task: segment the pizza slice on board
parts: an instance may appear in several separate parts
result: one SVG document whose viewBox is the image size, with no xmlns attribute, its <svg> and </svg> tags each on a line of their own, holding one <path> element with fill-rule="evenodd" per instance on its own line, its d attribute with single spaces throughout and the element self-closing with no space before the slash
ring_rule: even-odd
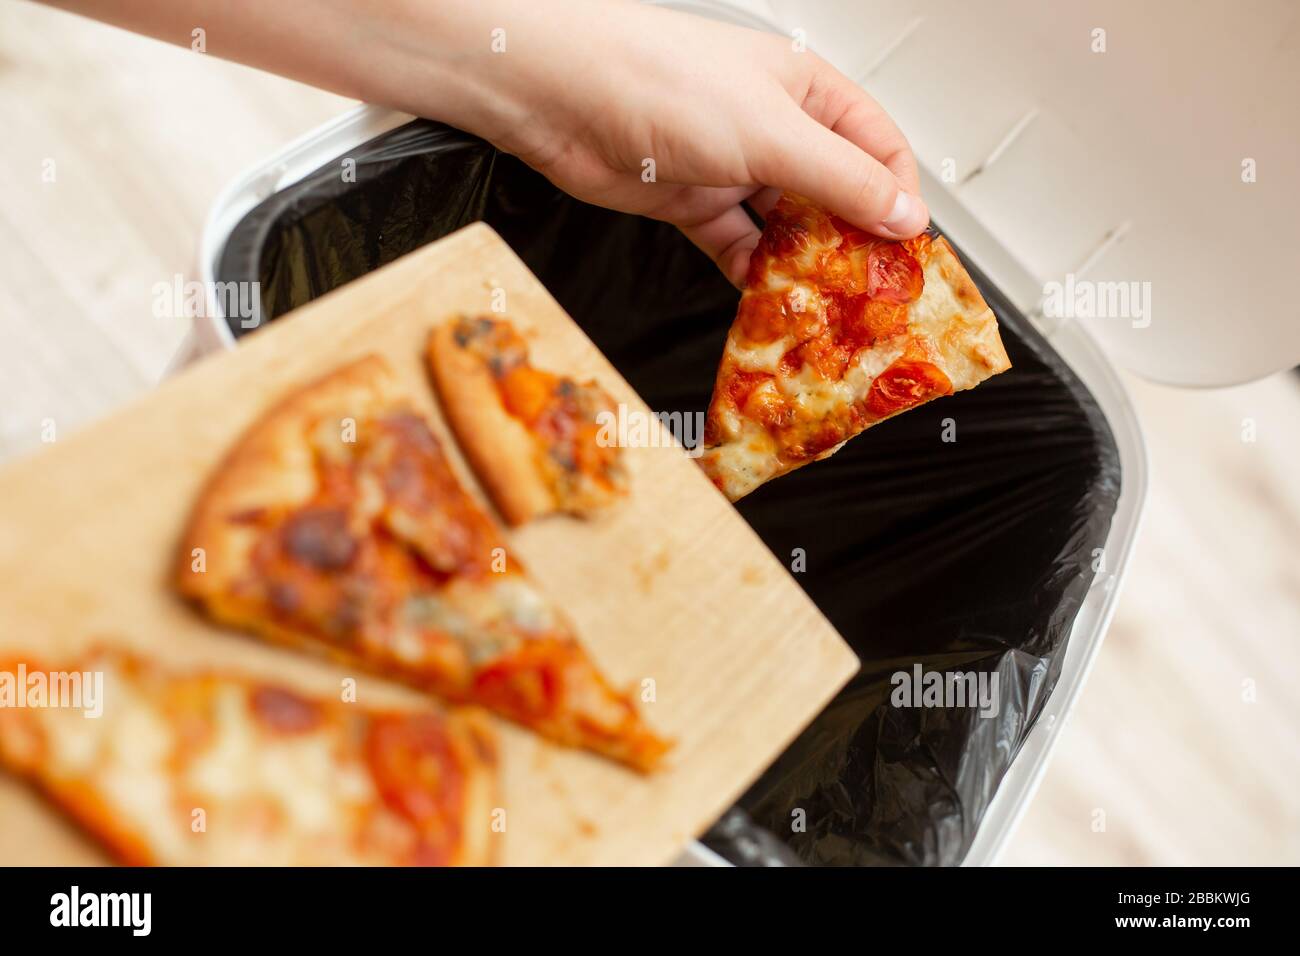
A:
<svg viewBox="0 0 1300 956">
<path fill-rule="evenodd" d="M 645 772 L 654 768 L 669 746 L 646 726 L 628 694 L 616 691 L 579 644 L 563 616 L 548 602 L 507 548 L 495 524 L 458 482 L 435 434 L 404 397 L 385 361 L 371 355 L 294 392 L 247 431 L 217 470 L 195 508 L 179 554 L 175 586 L 215 620 L 294 647 L 315 651 L 460 703 L 477 703 L 562 745 L 585 748 Z"/>
<path fill-rule="evenodd" d="M 606 439 L 617 410 L 613 399 L 594 382 L 583 382 L 531 365 L 527 343 L 507 320 L 487 317 L 459 317 L 435 328 L 429 339 L 427 361 L 444 408 L 457 439 L 500 512 L 511 525 L 519 525 L 540 516 L 560 512 L 588 517 L 614 504 L 627 493 L 628 479 L 620 446 Z"/>
<path fill-rule="evenodd" d="M 720 364 L 707 419 L 701 467 L 733 502 L 770 480 L 837 451 L 846 441 L 876 423 L 935 398 L 969 388 L 1010 367 L 995 318 L 945 238 L 925 235 L 901 242 L 881 239 L 858 229 L 807 200 L 787 193 L 771 211 L 751 260 L 745 288 Z"/>
<path fill-rule="evenodd" d="M 356 703 L 314 698 L 253 678 L 210 672 L 176 672 L 103 646 L 78 660 L 56 663 L 19 659 L 0 662 L 0 673 L 23 677 L 24 691 L 39 677 L 47 688 L 59 681 L 66 706 L 0 706 L 0 763 L 31 782 L 127 865 L 486 865 L 493 859 L 492 813 L 496 802 L 496 744 L 487 716 L 475 710 L 373 710 Z"/>
</svg>

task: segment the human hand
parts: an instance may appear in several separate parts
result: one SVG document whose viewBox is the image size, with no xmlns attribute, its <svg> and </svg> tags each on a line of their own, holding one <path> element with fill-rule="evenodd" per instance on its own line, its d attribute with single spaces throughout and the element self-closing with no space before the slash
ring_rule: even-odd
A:
<svg viewBox="0 0 1300 956">
<path fill-rule="evenodd" d="M 890 238 L 909 238 L 926 228 L 929 212 L 920 197 L 916 163 L 907 141 L 877 102 L 812 52 L 797 52 L 788 39 L 624 0 L 389 0 L 314 0 L 289 5 L 240 0 L 46 0 L 124 27 L 188 45 L 194 23 L 205 24 L 209 52 L 466 129 L 517 155 L 568 192 L 591 203 L 674 222 L 739 285 L 759 234 L 741 203 L 764 215 L 784 189 L 802 194 L 863 229 Z"/>
<path fill-rule="evenodd" d="M 928 225 L 929 213 L 920 197 L 916 163 L 906 139 L 878 103 L 829 64 L 811 52 L 796 52 L 788 39 L 643 5 L 605 0 L 576 0 L 559 5 L 487 0 L 472 15 L 478 27 L 459 27 L 453 42 L 475 41 L 468 54 L 453 58 L 460 68 L 457 82 L 473 87 L 452 100 L 409 105 L 414 111 L 447 118 L 521 158 L 565 191 L 587 202 L 672 222 L 713 259 L 733 282 L 740 285 L 759 234 L 742 202 L 764 216 L 784 189 L 802 194 L 869 232 L 890 238 L 913 237 Z M 488 52 L 489 23 L 500 24 L 502 50 Z"/>
</svg>

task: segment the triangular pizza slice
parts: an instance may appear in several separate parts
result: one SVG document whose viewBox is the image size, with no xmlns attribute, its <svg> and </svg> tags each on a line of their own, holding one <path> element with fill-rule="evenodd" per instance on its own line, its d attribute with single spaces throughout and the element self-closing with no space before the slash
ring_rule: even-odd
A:
<svg viewBox="0 0 1300 956">
<path fill-rule="evenodd" d="M 375 709 L 337 699 L 317 698 L 252 677 L 208 671 L 182 671 L 147 662 L 119 649 L 103 647 L 73 660 L 57 661 L 18 657 L 0 662 L 0 680 L 12 681 L 13 693 L 0 709 L 0 764 L 31 782 L 126 865 L 485 865 L 492 861 L 497 838 L 492 831 L 496 794 L 496 746 L 489 720 L 480 710 Z"/>
<path fill-rule="evenodd" d="M 701 466 L 728 498 L 738 500 L 765 482 L 837 451 L 846 441 L 876 423 L 932 399 L 969 388 L 1010 367 L 995 318 L 947 241 L 927 234 L 901 242 L 871 236 L 805 199 L 786 193 L 771 211 L 751 260 L 745 289 L 721 359 L 707 420 Z"/>
<path fill-rule="evenodd" d="M 182 540 L 176 586 L 216 620 L 295 647 L 314 650 L 460 703 L 477 703 L 563 745 L 585 748 L 644 771 L 652 769 L 669 746 L 646 726 L 628 694 L 615 691 L 580 645 L 562 614 L 549 603 L 510 552 L 495 524 L 460 484 L 431 428 L 404 397 L 386 363 L 373 355 L 346 366 L 289 396 L 245 433 L 203 492 Z"/>
<path fill-rule="evenodd" d="M 436 327 L 430 336 L 426 359 L 444 409 L 457 440 L 506 521 L 516 526 L 546 514 L 562 512 L 585 517 L 604 511 L 627 494 L 628 478 L 618 443 L 604 439 L 618 411 L 615 402 L 595 381 L 581 381 L 532 365 L 526 339 L 505 318 L 459 316 Z"/>
</svg>

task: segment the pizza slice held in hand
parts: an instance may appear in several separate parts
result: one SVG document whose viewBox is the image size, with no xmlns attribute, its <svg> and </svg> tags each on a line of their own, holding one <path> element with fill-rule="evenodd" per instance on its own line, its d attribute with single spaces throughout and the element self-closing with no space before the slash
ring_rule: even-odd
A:
<svg viewBox="0 0 1300 956">
<path fill-rule="evenodd" d="M 209 672 L 178 672 L 144 662 L 125 652 L 102 648 L 80 659 L 54 664 L 65 680 L 74 675 L 98 685 L 93 717 L 73 707 L 0 707 L 0 764 L 26 778 L 106 846 L 120 862 L 130 865 L 486 865 L 493 857 L 492 813 L 496 804 L 496 747 L 487 716 L 477 710 L 373 710 L 356 703 L 314 698 L 252 678 Z M 0 663 L 0 672 L 48 675 L 51 662 L 13 660 Z"/>
<path fill-rule="evenodd" d="M 462 317 L 437 327 L 430 336 L 427 361 L 457 440 L 503 516 L 512 526 L 558 511 L 587 517 L 613 504 L 626 494 L 628 481 L 620 447 L 604 439 L 610 429 L 600 421 L 601 414 L 616 415 L 615 402 L 594 382 L 580 383 L 571 378 L 535 367 L 529 362 L 528 347 L 522 336 L 504 319 Z"/>
<path fill-rule="evenodd" d="M 585 748 L 644 771 L 652 769 L 669 746 L 646 727 L 628 695 L 615 691 L 571 633 L 571 628 L 509 553 L 495 524 L 458 482 L 437 438 L 401 393 L 386 362 L 368 356 L 292 394 L 246 432 L 205 489 L 182 540 L 176 587 L 217 621 L 396 679 L 456 703 L 477 703 L 563 745 Z"/>
<path fill-rule="evenodd" d="M 731 500 L 739 499 L 767 481 L 834 453 L 849 439 L 878 422 L 940 396 L 967 389 L 1010 367 L 994 316 L 946 240 L 926 234 L 903 242 L 881 239 L 856 228 L 805 199 L 785 193 L 771 212 L 750 262 L 745 290 L 722 357 L 708 414 L 701 467 Z"/>
</svg>

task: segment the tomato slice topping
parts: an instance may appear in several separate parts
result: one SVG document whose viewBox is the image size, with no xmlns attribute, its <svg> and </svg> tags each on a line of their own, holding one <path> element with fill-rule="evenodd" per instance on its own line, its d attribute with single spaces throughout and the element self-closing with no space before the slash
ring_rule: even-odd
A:
<svg viewBox="0 0 1300 956">
<path fill-rule="evenodd" d="M 413 714 L 378 718 L 371 726 L 366 747 L 369 767 L 378 790 L 389 807 L 424 830 L 437 827 L 459 803 L 463 781 L 452 752 L 451 745 L 440 718 L 435 715 Z"/>
<path fill-rule="evenodd" d="M 903 304 L 911 303 L 921 296 L 924 284 L 924 277 L 920 265 L 901 243 L 883 242 L 872 247 L 868 254 L 868 285 L 867 292 L 872 298 Z"/>
<path fill-rule="evenodd" d="M 887 368 L 872 382 L 865 400 L 868 411 L 878 418 L 886 417 L 923 403 L 931 399 L 953 393 L 952 384 L 944 372 L 930 362 L 899 358 Z"/>
</svg>

